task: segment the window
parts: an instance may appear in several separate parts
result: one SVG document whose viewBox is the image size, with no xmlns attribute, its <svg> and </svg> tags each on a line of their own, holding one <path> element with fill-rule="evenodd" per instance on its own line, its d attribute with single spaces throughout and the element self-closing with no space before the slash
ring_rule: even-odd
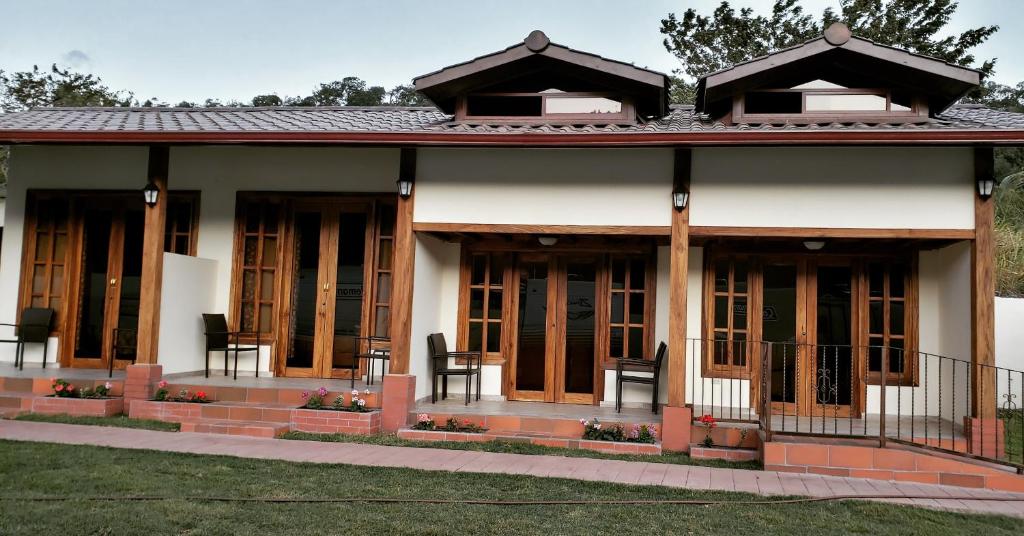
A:
<svg viewBox="0 0 1024 536">
<path fill-rule="evenodd" d="M 458 348 L 468 351 L 479 351 L 483 353 L 484 363 L 501 364 L 505 357 L 502 352 L 502 324 L 505 294 L 505 268 L 509 264 L 506 255 L 498 253 L 463 253 L 461 281 L 463 290 L 460 294 L 460 319 Z"/>
<path fill-rule="evenodd" d="M 377 207 L 375 257 L 374 271 L 376 284 L 372 302 L 372 331 L 374 336 L 388 337 L 390 332 L 390 315 L 393 267 L 394 231 L 396 215 L 394 206 L 388 203 L 379 203 Z"/>
<path fill-rule="evenodd" d="M 915 378 L 914 351 L 912 321 L 914 315 L 912 270 L 909 261 L 868 261 L 866 268 L 867 284 L 867 361 L 868 381 L 879 382 L 885 355 L 888 359 L 887 384 Z"/>
<path fill-rule="evenodd" d="M 65 299 L 65 277 L 68 251 L 69 207 L 68 197 L 61 195 L 37 194 L 30 192 L 27 205 L 28 211 L 26 241 L 25 247 L 26 273 L 23 277 L 23 306 L 49 308 L 55 311 L 54 329 L 58 329 L 62 324 Z"/>
<path fill-rule="evenodd" d="M 706 375 L 718 377 L 745 376 L 749 365 L 748 344 L 752 327 L 751 315 L 752 281 L 753 274 L 748 259 L 731 256 L 709 257 L 705 272 L 705 316 L 704 367 Z"/>
<path fill-rule="evenodd" d="M 176 193 L 172 192 L 169 197 L 167 210 L 165 240 L 165 251 L 171 253 L 194 256 L 196 254 L 198 217 L 198 193 Z"/>
<path fill-rule="evenodd" d="M 275 286 L 280 244 L 281 208 L 279 204 L 268 200 L 240 200 L 240 213 L 235 258 L 236 283 L 238 290 L 238 309 L 233 317 L 239 331 L 252 333 L 257 330 L 269 340 L 273 334 L 276 293 Z"/>
<path fill-rule="evenodd" d="M 653 358 L 650 351 L 650 332 L 653 315 L 653 269 L 653 262 L 649 256 L 612 256 L 609 260 L 609 334 L 608 353 L 611 358 L 625 357 L 635 359 Z"/>
<path fill-rule="evenodd" d="M 928 119 L 927 105 L 906 92 L 881 88 L 847 88 L 820 79 L 790 88 L 753 90 L 737 97 L 734 103 L 734 118 L 737 122 L 784 121 L 799 121 L 801 115 L 806 115 L 810 121 L 847 121 L 857 119 L 858 115 L 863 120 L 882 122 L 891 115 L 894 121 L 903 122 Z"/>
<path fill-rule="evenodd" d="M 456 114 L 457 119 L 485 119 L 491 121 L 522 121 L 538 119 L 607 122 L 629 123 L 633 118 L 632 102 L 618 95 L 590 92 L 567 92 L 554 89 L 548 89 L 540 92 L 515 92 L 475 94 L 464 97 Z"/>
</svg>

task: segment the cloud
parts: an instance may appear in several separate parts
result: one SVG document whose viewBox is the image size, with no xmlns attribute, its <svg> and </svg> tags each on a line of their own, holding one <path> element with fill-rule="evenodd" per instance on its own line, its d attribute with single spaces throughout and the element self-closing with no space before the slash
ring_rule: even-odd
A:
<svg viewBox="0 0 1024 536">
<path fill-rule="evenodd" d="M 63 62 L 71 67 L 78 68 L 88 63 L 92 60 L 89 55 L 82 51 L 77 49 L 73 49 L 65 53 L 62 57 Z"/>
</svg>

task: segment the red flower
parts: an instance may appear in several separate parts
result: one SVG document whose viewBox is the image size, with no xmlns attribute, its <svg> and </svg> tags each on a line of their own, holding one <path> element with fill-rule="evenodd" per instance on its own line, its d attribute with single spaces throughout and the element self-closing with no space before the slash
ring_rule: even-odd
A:
<svg viewBox="0 0 1024 536">
<path fill-rule="evenodd" d="M 201 400 L 206 398 L 206 393 L 203 391 L 199 391 L 196 393 L 196 397 Z"/>
<path fill-rule="evenodd" d="M 54 388 L 55 392 L 59 392 L 63 391 L 64 387 L 63 385 L 59 384 L 57 384 Z"/>
</svg>

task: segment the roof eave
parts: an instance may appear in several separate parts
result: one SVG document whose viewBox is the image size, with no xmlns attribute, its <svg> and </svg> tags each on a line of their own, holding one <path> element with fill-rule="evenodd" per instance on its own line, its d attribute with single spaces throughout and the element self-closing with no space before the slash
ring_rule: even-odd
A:
<svg viewBox="0 0 1024 536">
<path fill-rule="evenodd" d="M 536 146 L 559 147 L 600 146 L 816 145 L 1001 145 L 1024 146 L 1024 129 L 945 129 L 925 131 L 807 130 L 795 131 L 699 131 L 664 133 L 603 133 L 569 134 L 553 133 L 497 134 L 415 132 L 173 132 L 78 131 L 0 131 L 0 144 L 93 144 L 126 145 L 162 144 L 181 145 L 214 145 L 237 144 L 264 145 L 354 145 L 403 146 Z"/>
</svg>

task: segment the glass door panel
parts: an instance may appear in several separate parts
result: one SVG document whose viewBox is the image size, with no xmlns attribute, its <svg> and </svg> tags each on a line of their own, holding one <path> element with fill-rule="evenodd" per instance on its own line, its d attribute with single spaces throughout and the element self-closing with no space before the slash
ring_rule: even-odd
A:
<svg viewBox="0 0 1024 536">
<path fill-rule="evenodd" d="M 818 265 L 815 271 L 815 290 L 813 294 L 816 302 L 814 361 L 813 369 L 815 390 L 813 399 L 816 404 L 831 406 L 850 406 L 853 398 L 853 378 L 857 375 L 854 371 L 853 346 L 853 271 L 851 266 Z"/>
<path fill-rule="evenodd" d="M 139 308 L 141 293 L 142 259 L 144 227 L 144 212 L 140 210 L 125 211 L 121 266 L 118 286 L 117 327 L 117 338 L 112 342 L 117 348 L 117 354 L 120 359 L 129 359 L 133 357 L 137 348 L 137 332 L 139 320 Z M 127 363 L 119 360 L 114 366 Z"/>
<path fill-rule="evenodd" d="M 519 272 L 518 327 L 515 379 L 515 389 L 519 398 L 543 399 L 546 383 L 547 328 L 549 273 L 548 259 L 521 262 Z M 539 398 L 535 394 L 530 396 L 523 392 L 540 393 Z"/>
<path fill-rule="evenodd" d="M 105 348 L 104 339 L 108 299 L 108 286 L 113 284 L 109 279 L 111 242 L 114 214 L 112 210 L 86 210 L 82 217 L 81 254 L 79 280 L 80 287 L 76 313 L 74 360 L 103 360 Z M 102 366 L 101 362 L 92 366 Z"/>
<path fill-rule="evenodd" d="M 291 323 L 288 336 L 288 351 L 286 359 L 287 369 L 313 369 L 316 350 L 315 339 L 317 323 L 320 317 L 318 301 L 320 297 L 321 234 L 324 220 L 319 211 L 304 211 L 295 213 L 293 224 L 294 240 L 291 294 Z"/>
<path fill-rule="evenodd" d="M 597 266 L 596 261 L 579 260 L 566 262 L 566 274 L 565 345 L 563 369 L 564 375 L 561 398 L 580 403 L 590 403 L 593 399 L 595 383 L 595 353 Z M 637 341 L 637 345 L 642 349 L 642 341 Z"/>
<path fill-rule="evenodd" d="M 367 213 L 341 213 L 338 224 L 336 272 L 334 288 L 334 315 L 333 324 L 332 367 L 344 369 L 350 374 L 354 350 L 354 338 L 361 335 L 363 311 L 366 248 L 367 222 Z"/>
<path fill-rule="evenodd" d="M 763 271 L 763 312 L 762 335 L 763 341 L 771 343 L 771 399 L 773 403 L 786 404 L 794 404 L 798 401 L 796 393 L 799 351 L 798 340 L 798 267 L 793 264 L 765 264 Z"/>
</svg>

